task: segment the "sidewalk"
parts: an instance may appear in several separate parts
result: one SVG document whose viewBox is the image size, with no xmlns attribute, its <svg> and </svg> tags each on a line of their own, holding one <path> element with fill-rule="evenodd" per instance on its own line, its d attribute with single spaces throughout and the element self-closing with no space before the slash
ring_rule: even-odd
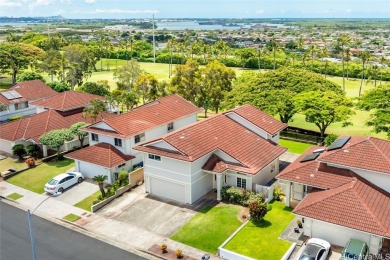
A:
<svg viewBox="0 0 390 260">
<path fill-rule="evenodd" d="M 161 256 L 152 256 L 148 250 L 154 245 L 160 245 L 164 243 L 171 249 L 181 249 L 185 255 L 195 259 L 201 259 L 205 252 L 177 242 L 165 237 L 149 232 L 129 223 L 125 223 L 104 217 L 98 215 L 70 205 L 57 200 L 47 195 L 41 195 L 8 183 L 4 181 L 0 181 L 0 196 L 5 197 L 15 192 L 24 196 L 14 202 L 9 202 L 25 210 L 32 210 L 36 209 L 33 214 L 34 214 L 63 225 L 69 228 L 69 223 L 62 220 L 65 216 L 72 213 L 83 218 L 71 224 L 80 227 L 76 231 L 92 236 L 128 251 L 135 253 L 148 259 L 161 259 Z M 212 256 L 211 259 L 221 259 L 216 256 Z"/>
</svg>

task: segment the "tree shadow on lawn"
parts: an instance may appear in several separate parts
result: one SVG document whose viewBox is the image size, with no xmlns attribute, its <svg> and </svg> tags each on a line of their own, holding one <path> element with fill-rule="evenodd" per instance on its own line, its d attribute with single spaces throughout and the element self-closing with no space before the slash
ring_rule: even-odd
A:
<svg viewBox="0 0 390 260">
<path fill-rule="evenodd" d="M 261 219 L 263 220 L 261 220 L 257 222 L 253 220 L 251 220 L 252 224 L 258 228 L 266 228 L 271 226 L 272 224 L 273 223 L 267 220 Z"/>
</svg>

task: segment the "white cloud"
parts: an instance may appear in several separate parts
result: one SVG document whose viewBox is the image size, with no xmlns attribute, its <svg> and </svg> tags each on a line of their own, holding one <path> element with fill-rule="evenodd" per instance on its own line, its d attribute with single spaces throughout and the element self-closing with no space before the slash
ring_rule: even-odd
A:
<svg viewBox="0 0 390 260">
<path fill-rule="evenodd" d="M 87 3 L 91 4 L 96 2 L 96 0 L 84 0 L 85 3 Z"/>
<path fill-rule="evenodd" d="M 353 11 L 351 9 L 347 9 L 346 11 L 347 13 L 351 13 Z"/>
<path fill-rule="evenodd" d="M 52 0 L 35 0 L 34 2 L 29 5 L 30 10 L 31 9 L 34 9 L 36 7 L 49 5 L 54 1 Z"/>
<path fill-rule="evenodd" d="M 131 10 L 113 9 L 96 9 L 93 11 L 87 12 L 85 13 L 94 14 L 105 14 L 103 13 L 110 14 L 150 14 L 157 13 L 160 11 L 154 10 Z"/>
<path fill-rule="evenodd" d="M 10 7 L 21 6 L 21 3 L 17 1 L 7 0 L 0 0 L 0 7 Z"/>
<path fill-rule="evenodd" d="M 263 14 L 264 12 L 264 10 L 262 8 L 261 10 L 257 10 L 256 13 L 259 14 Z"/>
</svg>

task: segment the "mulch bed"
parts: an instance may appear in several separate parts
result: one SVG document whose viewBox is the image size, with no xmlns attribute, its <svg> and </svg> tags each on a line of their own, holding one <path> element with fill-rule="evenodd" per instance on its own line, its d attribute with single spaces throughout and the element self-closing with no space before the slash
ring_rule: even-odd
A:
<svg viewBox="0 0 390 260">
<path fill-rule="evenodd" d="M 152 252 L 154 254 L 163 257 L 161 258 L 170 259 L 174 259 L 191 260 L 196 260 L 193 258 L 185 255 L 185 252 L 183 252 L 183 257 L 179 258 L 176 256 L 175 251 L 176 250 L 169 249 L 169 248 L 165 250 L 165 253 L 162 252 L 159 245 L 153 245 L 148 251 Z"/>
</svg>

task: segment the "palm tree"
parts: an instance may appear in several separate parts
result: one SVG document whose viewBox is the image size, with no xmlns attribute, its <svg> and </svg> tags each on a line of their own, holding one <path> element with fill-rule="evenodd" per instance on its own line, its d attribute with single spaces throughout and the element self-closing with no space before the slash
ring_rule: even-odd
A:
<svg viewBox="0 0 390 260">
<path fill-rule="evenodd" d="M 271 44 L 270 45 L 272 50 L 273 56 L 273 68 L 275 71 L 276 67 L 276 52 L 280 49 L 280 45 L 276 42 L 274 38 L 271 40 Z"/>
<path fill-rule="evenodd" d="M 299 37 L 296 44 L 297 45 L 297 49 L 300 51 L 303 51 L 305 44 L 305 43 L 302 37 Z"/>
<path fill-rule="evenodd" d="M 374 86 L 376 89 L 378 74 L 380 73 L 380 69 L 378 65 L 374 65 L 371 67 L 371 71 L 370 75 L 371 74 L 370 78 L 374 78 Z"/>
<path fill-rule="evenodd" d="M 351 51 L 349 47 L 348 46 L 345 50 L 345 54 L 346 68 L 346 72 L 347 80 L 349 80 L 349 61 L 351 61 L 352 52 Z"/>
<path fill-rule="evenodd" d="M 379 59 L 379 63 L 380 63 L 382 67 L 382 69 L 385 64 L 386 64 L 387 60 L 385 56 L 383 54 Z M 383 74 L 383 70 L 380 70 L 380 84 L 378 85 L 381 85 Z"/>
<path fill-rule="evenodd" d="M 310 44 L 309 48 L 308 49 L 308 53 L 311 57 L 311 69 L 313 72 L 314 58 L 314 57 L 317 51 L 316 46 L 314 44 Z"/>
<path fill-rule="evenodd" d="M 324 74 L 326 80 L 327 72 L 328 60 L 325 59 L 329 54 L 328 48 L 325 45 L 320 51 L 320 55 L 323 59 L 324 63 Z"/>
<path fill-rule="evenodd" d="M 97 175 L 92 178 L 92 180 L 95 182 L 97 182 L 102 196 L 103 198 L 107 195 L 106 194 L 104 190 L 104 181 L 107 180 L 108 177 L 105 175 Z"/>
<path fill-rule="evenodd" d="M 366 62 L 370 60 L 372 58 L 372 54 L 368 51 L 364 51 L 360 53 L 359 56 L 362 62 L 362 73 L 361 82 L 359 90 L 359 97 L 361 96 L 361 92 L 364 79 L 365 70 L 365 66 Z"/>
<path fill-rule="evenodd" d="M 345 77 L 344 60 L 344 55 L 345 47 L 349 46 L 351 42 L 351 38 L 347 35 L 343 34 L 338 38 L 337 37 L 337 42 L 341 49 L 342 57 L 342 62 L 343 80 L 343 89 L 345 92 Z"/>
</svg>

